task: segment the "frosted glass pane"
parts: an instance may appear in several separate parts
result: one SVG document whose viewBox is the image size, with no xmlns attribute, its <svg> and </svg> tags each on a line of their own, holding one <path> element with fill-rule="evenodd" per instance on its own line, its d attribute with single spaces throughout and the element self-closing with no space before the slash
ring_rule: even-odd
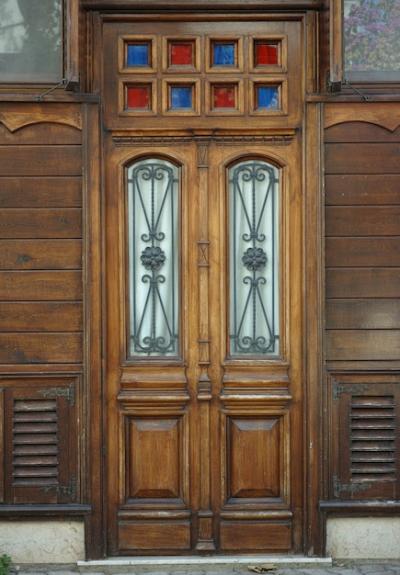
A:
<svg viewBox="0 0 400 575">
<path fill-rule="evenodd" d="M 229 169 L 230 231 L 229 235 L 230 253 L 230 355 L 235 356 L 273 356 L 279 354 L 279 204 L 279 172 L 277 168 L 263 161 L 255 160 L 241 163 Z"/>
<path fill-rule="evenodd" d="M 62 0 L 0 0 L 0 82 L 55 82 L 60 80 L 62 76 Z"/>
<path fill-rule="evenodd" d="M 394 80 L 400 78 L 400 0 L 344 0 L 344 31 L 345 69 L 350 78 L 377 80 L 381 79 Z"/>
<path fill-rule="evenodd" d="M 130 318 L 129 353 L 131 357 L 164 356 L 177 356 L 179 349 L 179 308 L 179 169 L 168 161 L 157 159 L 146 159 L 134 164 L 128 168 L 128 206 Z"/>
</svg>

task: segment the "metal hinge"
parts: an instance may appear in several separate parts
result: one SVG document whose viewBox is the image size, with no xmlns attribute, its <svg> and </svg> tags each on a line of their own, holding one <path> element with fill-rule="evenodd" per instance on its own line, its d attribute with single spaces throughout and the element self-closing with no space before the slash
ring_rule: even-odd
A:
<svg viewBox="0 0 400 575">
<path fill-rule="evenodd" d="M 345 384 L 340 384 L 334 381 L 333 386 L 333 399 L 338 400 L 341 394 L 346 393 L 355 394 L 368 391 L 370 385 L 364 384 L 351 384 L 353 385 Z"/>
<path fill-rule="evenodd" d="M 349 493 L 352 495 L 365 491 L 371 488 L 372 484 L 367 482 L 363 483 L 348 483 L 350 484 L 341 483 L 337 476 L 335 474 L 333 477 L 333 485 L 334 497 L 340 498 L 342 493 Z"/>
<path fill-rule="evenodd" d="M 48 388 L 40 391 L 40 394 L 45 398 L 49 399 L 62 398 L 60 397 L 66 398 L 71 406 L 75 406 L 75 389 L 74 385 L 69 387 L 60 387 Z"/>
<path fill-rule="evenodd" d="M 77 481 L 75 476 L 72 476 L 70 480 L 68 485 L 59 485 L 49 486 L 43 487 L 43 491 L 46 493 L 53 491 L 55 491 L 59 497 L 67 497 L 73 501 L 76 499 L 77 491 Z"/>
</svg>

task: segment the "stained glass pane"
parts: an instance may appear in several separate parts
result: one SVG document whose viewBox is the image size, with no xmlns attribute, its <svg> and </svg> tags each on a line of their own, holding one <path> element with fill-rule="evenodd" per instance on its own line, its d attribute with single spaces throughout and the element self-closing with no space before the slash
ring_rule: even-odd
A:
<svg viewBox="0 0 400 575">
<path fill-rule="evenodd" d="M 176 356 L 179 351 L 179 195 L 179 169 L 168 161 L 157 159 L 145 159 L 134 164 L 128 168 L 128 220 L 129 242 L 129 301 L 130 313 L 129 356 L 134 357 L 165 356 Z"/>
<path fill-rule="evenodd" d="M 58 82 L 62 77 L 63 64 L 62 41 L 62 25 L 63 19 L 62 0 L 0 0 L 0 82 Z"/>
<path fill-rule="evenodd" d="M 132 43 L 127 45 L 127 66 L 134 67 L 145 67 L 150 65 L 150 43 L 147 42 L 143 43 Z"/>
<path fill-rule="evenodd" d="M 344 38 L 345 72 L 352 79 L 366 79 L 377 80 L 381 79 L 398 80 L 400 76 L 400 0 L 344 0 Z"/>
<path fill-rule="evenodd" d="M 131 109 L 145 110 L 149 110 L 151 107 L 151 85 L 133 85 L 127 87 L 127 107 Z"/>
<path fill-rule="evenodd" d="M 219 86 L 214 84 L 213 88 L 213 108 L 236 108 L 236 90 L 234 85 L 223 85 Z"/>
<path fill-rule="evenodd" d="M 193 59 L 194 47 L 193 42 L 170 42 L 170 66 L 193 66 Z"/>
<path fill-rule="evenodd" d="M 170 109 L 192 109 L 192 93 L 193 91 L 191 86 L 171 86 L 170 91 Z"/>
<path fill-rule="evenodd" d="M 214 66 L 235 66 L 235 43 L 230 43 L 212 42 L 212 62 Z"/>
<path fill-rule="evenodd" d="M 230 355 L 235 356 L 273 356 L 279 354 L 279 299 L 278 295 L 279 277 L 279 170 L 265 161 L 253 160 L 239 163 L 228 170 L 230 215 L 229 238 L 230 260 Z"/>
<path fill-rule="evenodd" d="M 279 109 L 279 90 L 277 86 L 265 85 L 257 85 L 256 88 L 256 109 L 275 110 Z"/>
<path fill-rule="evenodd" d="M 278 61 L 279 52 L 277 43 L 273 43 L 262 41 L 255 42 L 254 60 L 255 59 L 254 66 L 277 65 Z"/>
</svg>

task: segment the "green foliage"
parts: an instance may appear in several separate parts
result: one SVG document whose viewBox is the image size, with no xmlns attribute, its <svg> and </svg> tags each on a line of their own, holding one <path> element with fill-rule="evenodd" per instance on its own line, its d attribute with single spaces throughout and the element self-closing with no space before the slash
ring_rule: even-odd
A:
<svg viewBox="0 0 400 575">
<path fill-rule="evenodd" d="M 0 575 L 8 575 L 10 568 L 12 560 L 10 559 L 12 558 L 5 554 L 0 555 Z"/>
</svg>

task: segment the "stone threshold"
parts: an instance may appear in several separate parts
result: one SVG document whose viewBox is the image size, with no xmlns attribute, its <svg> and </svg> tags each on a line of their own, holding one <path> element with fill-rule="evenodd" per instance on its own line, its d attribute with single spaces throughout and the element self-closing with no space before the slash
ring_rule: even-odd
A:
<svg viewBox="0 0 400 575">
<path fill-rule="evenodd" d="M 118 567 L 140 567 L 185 566 L 190 565 L 192 566 L 205 567 L 244 565 L 258 565 L 265 564 L 283 567 L 328 567 L 332 566 L 332 557 L 310 557 L 299 555 L 292 555 L 288 556 L 271 554 L 269 555 L 230 555 L 198 556 L 189 556 L 127 557 L 109 558 L 102 560 L 78 561 L 77 565 L 79 569 L 101 567 L 109 568 Z"/>
</svg>

